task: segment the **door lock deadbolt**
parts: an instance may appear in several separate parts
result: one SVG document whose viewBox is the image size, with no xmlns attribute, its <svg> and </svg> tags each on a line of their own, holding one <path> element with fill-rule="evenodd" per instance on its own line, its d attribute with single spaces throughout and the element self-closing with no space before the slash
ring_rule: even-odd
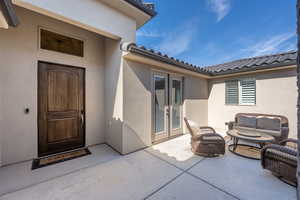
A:
<svg viewBox="0 0 300 200">
<path fill-rule="evenodd" d="M 25 114 L 29 114 L 30 110 L 29 108 L 25 108 L 24 111 Z"/>
</svg>

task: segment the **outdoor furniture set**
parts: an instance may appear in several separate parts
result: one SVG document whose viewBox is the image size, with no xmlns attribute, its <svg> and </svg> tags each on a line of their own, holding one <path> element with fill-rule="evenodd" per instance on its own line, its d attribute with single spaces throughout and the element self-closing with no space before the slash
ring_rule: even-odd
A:
<svg viewBox="0 0 300 200">
<path fill-rule="evenodd" d="M 293 139 L 288 139 L 289 129 L 287 117 L 276 115 L 270 115 L 254 113 L 237 113 L 234 121 L 226 123 L 228 127 L 227 135 L 231 138 L 232 144 L 228 145 L 228 150 L 234 154 L 248 158 L 260 160 L 263 168 L 269 170 L 277 177 L 289 184 L 296 186 L 297 184 L 296 172 L 297 166 L 297 140 Z M 191 140 L 192 152 L 197 155 L 211 157 L 225 154 L 225 141 L 221 135 L 217 134 L 215 130 L 211 127 L 200 127 L 199 124 L 185 118 L 186 125 L 191 135 Z"/>
</svg>

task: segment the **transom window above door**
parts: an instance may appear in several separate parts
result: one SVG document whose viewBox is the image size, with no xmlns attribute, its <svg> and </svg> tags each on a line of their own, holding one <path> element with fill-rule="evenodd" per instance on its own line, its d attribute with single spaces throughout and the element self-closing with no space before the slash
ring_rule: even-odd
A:
<svg viewBox="0 0 300 200">
<path fill-rule="evenodd" d="M 60 34 L 50 31 L 44 29 L 40 29 L 40 48 L 46 50 L 55 51 L 61 53 L 77 56 L 82 57 L 84 56 L 84 42 L 81 40 L 71 37 Z"/>
<path fill-rule="evenodd" d="M 225 82 L 225 104 L 228 105 L 256 105 L 256 80 L 253 78 L 244 78 L 246 79 L 230 80 Z"/>
</svg>

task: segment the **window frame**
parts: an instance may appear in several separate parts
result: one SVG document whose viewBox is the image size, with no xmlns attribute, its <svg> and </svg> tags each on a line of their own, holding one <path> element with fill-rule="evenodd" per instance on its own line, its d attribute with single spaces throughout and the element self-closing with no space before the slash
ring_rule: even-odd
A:
<svg viewBox="0 0 300 200">
<path fill-rule="evenodd" d="M 239 105 L 244 106 L 255 106 L 256 104 L 256 79 L 254 78 L 243 78 L 239 79 Z M 243 81 L 254 81 L 254 103 L 244 103 L 242 100 L 242 91 L 243 93 L 241 83 Z"/>
<path fill-rule="evenodd" d="M 48 26 L 39 25 L 37 28 L 38 34 L 38 39 L 37 39 L 38 44 L 37 46 L 39 51 L 43 52 L 49 52 L 54 54 L 58 54 L 68 56 L 72 56 L 76 57 L 80 59 L 83 59 L 85 56 L 86 45 L 87 39 L 78 35 L 70 33 L 56 29 L 48 27 Z M 83 56 L 73 55 L 74 54 L 65 53 L 57 51 L 45 49 L 44 50 L 41 46 L 41 31 L 43 30 L 55 33 L 56 34 L 71 38 L 82 41 L 83 43 Z"/>
<path fill-rule="evenodd" d="M 230 80 L 226 80 L 225 83 L 225 105 L 239 105 L 239 89 L 240 91 L 239 84 L 239 80 L 237 79 L 234 79 Z M 237 103 L 228 103 L 227 100 L 228 99 L 227 96 L 227 84 L 230 82 L 237 82 L 237 91 L 238 89 L 237 93 L 238 97 L 237 95 Z"/>
<path fill-rule="evenodd" d="M 240 78 L 228 80 L 225 81 L 225 105 L 230 106 L 256 106 L 257 100 L 257 96 L 256 78 L 252 77 L 248 77 L 246 78 Z M 242 81 L 248 81 L 246 80 L 254 81 L 254 88 L 255 92 L 254 97 L 254 103 L 243 103 L 242 98 L 242 89 L 243 91 L 241 84 Z M 236 81 L 238 86 L 237 89 L 238 98 L 237 103 L 233 103 L 231 104 L 227 102 L 227 83 L 229 82 L 233 82 Z"/>
</svg>

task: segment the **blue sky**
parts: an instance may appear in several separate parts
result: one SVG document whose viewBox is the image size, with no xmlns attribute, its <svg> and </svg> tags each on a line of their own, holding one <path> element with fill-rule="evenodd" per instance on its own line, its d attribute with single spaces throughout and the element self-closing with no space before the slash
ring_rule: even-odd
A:
<svg viewBox="0 0 300 200">
<path fill-rule="evenodd" d="M 156 5 L 157 16 L 137 31 L 137 44 L 151 48 L 196 65 L 203 66 L 217 64 L 242 58 L 295 50 L 297 41 L 296 34 L 296 0 L 145 0 L 145 2 L 152 2 Z"/>
</svg>

